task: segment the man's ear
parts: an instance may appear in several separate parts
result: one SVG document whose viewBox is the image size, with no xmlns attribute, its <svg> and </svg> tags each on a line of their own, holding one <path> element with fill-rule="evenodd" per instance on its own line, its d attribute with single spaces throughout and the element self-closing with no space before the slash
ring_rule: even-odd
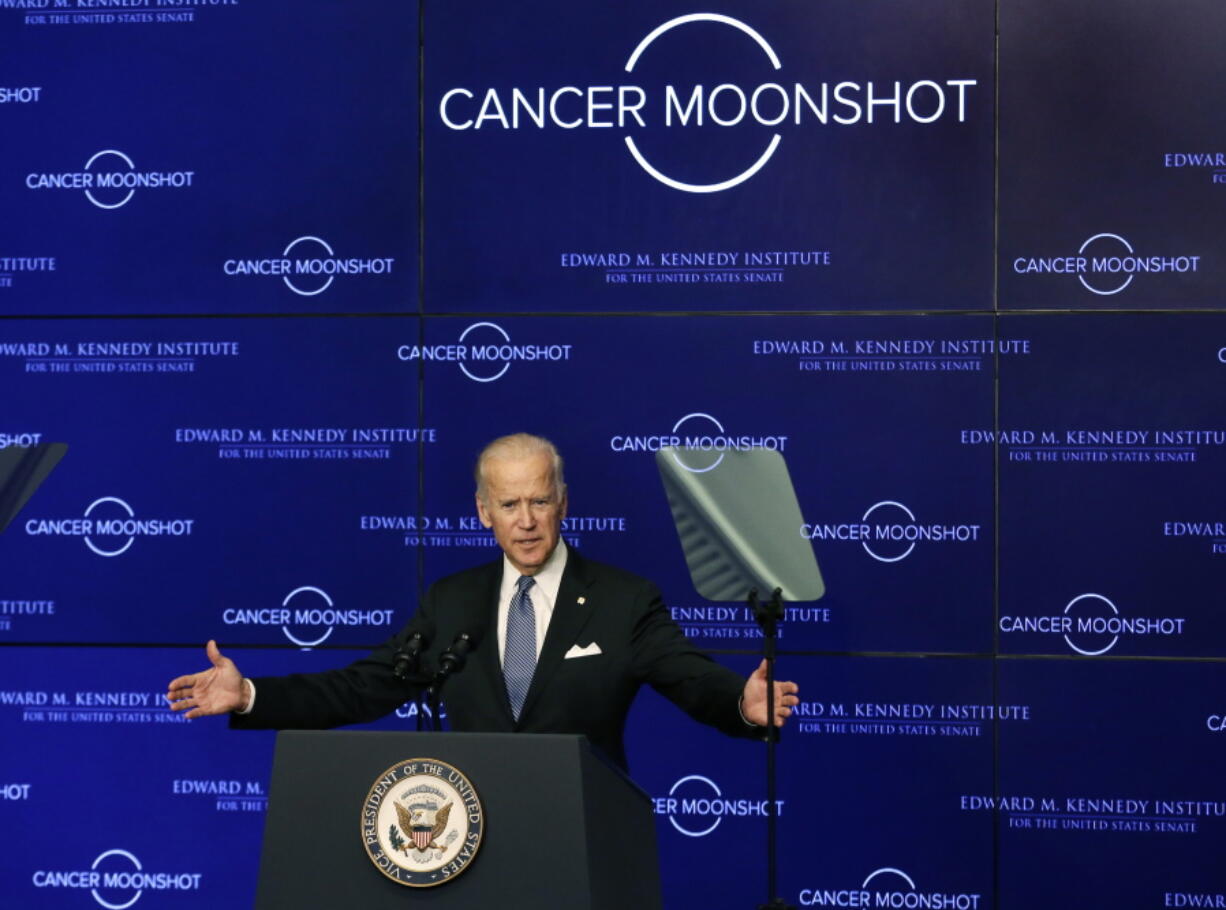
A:
<svg viewBox="0 0 1226 910">
<path fill-rule="evenodd" d="M 492 521 L 487 510 L 480 494 L 475 495 L 475 501 L 478 515 L 483 527 L 488 528 L 492 527 Z"/>
</svg>

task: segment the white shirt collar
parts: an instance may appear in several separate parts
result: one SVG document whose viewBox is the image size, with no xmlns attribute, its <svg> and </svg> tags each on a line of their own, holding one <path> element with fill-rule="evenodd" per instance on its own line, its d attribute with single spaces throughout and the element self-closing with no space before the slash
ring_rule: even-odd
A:
<svg viewBox="0 0 1226 910">
<path fill-rule="evenodd" d="M 531 591 L 533 598 L 539 590 L 545 596 L 550 612 L 556 600 L 563 573 L 567 562 L 568 552 L 565 542 L 560 537 L 558 544 L 538 572 L 533 577 L 535 584 Z M 500 603 L 509 603 L 515 591 L 517 581 L 521 573 L 504 553 L 502 577 L 500 589 Z"/>
<path fill-rule="evenodd" d="M 557 599 L 568 553 L 565 543 L 560 538 L 558 544 L 538 573 L 532 576 L 535 584 L 528 589 L 536 620 L 536 650 L 539 657 Z M 501 662 L 505 654 L 505 644 L 508 609 L 521 573 L 504 554 L 497 615 L 499 657 Z"/>
</svg>

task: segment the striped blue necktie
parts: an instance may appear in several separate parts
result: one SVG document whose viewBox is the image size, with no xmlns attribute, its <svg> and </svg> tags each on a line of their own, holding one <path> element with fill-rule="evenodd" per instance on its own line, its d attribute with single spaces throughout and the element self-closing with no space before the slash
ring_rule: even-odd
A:
<svg viewBox="0 0 1226 910">
<path fill-rule="evenodd" d="M 517 589 L 510 602 L 507 619 L 503 666 L 505 684 L 514 719 L 518 719 L 529 689 L 537 660 L 535 612 L 528 590 L 535 580 L 530 576 L 521 576 L 517 581 Z"/>
</svg>

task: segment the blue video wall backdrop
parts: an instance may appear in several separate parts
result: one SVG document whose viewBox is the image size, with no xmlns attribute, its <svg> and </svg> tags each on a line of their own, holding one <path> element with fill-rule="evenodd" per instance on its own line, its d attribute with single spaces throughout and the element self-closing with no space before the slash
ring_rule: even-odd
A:
<svg viewBox="0 0 1226 910">
<path fill-rule="evenodd" d="M 740 674 L 756 666 L 762 637 L 746 608 L 696 594 L 660 480 L 655 453 L 673 437 L 706 439 L 712 465 L 726 446 L 777 450 L 787 459 L 802 519 L 782 532 L 813 547 L 828 590 L 819 601 L 789 604 L 778 672 L 802 691 L 779 751 L 779 893 L 791 906 L 1011 909 L 1226 907 L 1226 700 L 1226 264 L 1226 119 L 1215 115 L 1226 76 L 1226 8 L 1216 0 L 881 0 L 574 3 L 398 0 L 0 0 L 0 450 L 62 441 L 68 454 L 0 538 L 0 820 L 13 835 L 0 855 L 2 907 L 247 907 L 254 896 L 274 736 L 170 714 L 160 700 L 170 677 L 202 668 L 209 637 L 252 676 L 341 666 L 401 627 L 431 581 L 499 554 L 473 510 L 471 460 L 490 437 L 526 429 L 554 439 L 567 459 L 569 545 L 655 580 L 685 633 Z M 631 773 L 653 800 L 667 908 L 756 906 L 766 898 L 764 749 L 696 725 L 654 692 L 643 693 L 626 732 Z M 415 730 L 412 704 L 373 726 Z"/>
</svg>

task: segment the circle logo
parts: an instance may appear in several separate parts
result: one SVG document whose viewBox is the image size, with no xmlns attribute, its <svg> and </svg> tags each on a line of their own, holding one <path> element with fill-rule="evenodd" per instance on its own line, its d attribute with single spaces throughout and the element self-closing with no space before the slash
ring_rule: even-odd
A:
<svg viewBox="0 0 1226 910">
<path fill-rule="evenodd" d="M 1093 613 L 1086 614 L 1097 606 L 1097 613 L 1103 616 L 1103 606 L 1110 611 L 1109 616 L 1114 617 L 1119 615 L 1119 610 L 1107 597 L 1094 593 L 1086 593 L 1076 597 L 1067 604 L 1063 611 L 1065 615 L 1081 615 L 1082 621 L 1078 624 L 1090 627 L 1090 632 L 1094 633 Z M 1079 647 L 1066 633 L 1063 637 L 1070 648 L 1080 654 L 1087 656 L 1097 656 L 1108 652 L 1119 642 L 1119 635 L 1109 631 L 1098 633 L 1096 637 L 1102 639 L 1109 635 L 1111 639 L 1103 646 L 1095 649 L 1084 641 L 1081 643 L 1087 647 Z M 1101 620 L 1096 625 L 1106 625 Z M 1078 610 L 1074 610 L 1080 604 Z"/>
<path fill-rule="evenodd" d="M 700 782 L 710 788 L 715 798 L 722 798 L 722 793 L 717 785 L 710 779 L 700 775 L 688 775 L 678 780 L 669 791 L 669 798 L 677 798 L 677 792 L 687 783 L 693 781 Z M 692 830 L 679 823 L 675 815 L 669 812 L 669 821 L 678 832 L 690 837 L 703 837 L 714 831 L 719 825 L 723 817 L 715 814 L 714 819 L 707 827 L 700 830 Z M 702 815 L 701 809 L 710 805 L 712 801 L 710 797 L 692 798 L 681 800 L 682 806 L 692 810 L 691 814 Z M 708 807 L 707 814 L 711 813 Z"/>
<path fill-rule="evenodd" d="M 321 285 L 313 289 L 302 288 L 294 284 L 288 274 L 281 277 L 286 286 L 296 293 L 303 296 L 315 296 L 326 290 L 332 283 L 335 276 L 329 273 Z M 335 253 L 328 243 L 320 238 L 313 236 L 302 236 L 290 242 L 283 251 L 282 256 L 287 257 L 296 246 L 302 243 L 313 243 L 321 246 L 329 258 L 335 257 Z M 323 260 L 314 260 L 319 263 Z"/>
<path fill-rule="evenodd" d="M 862 541 L 862 546 L 871 557 L 879 561 L 889 563 L 898 562 L 906 558 L 915 548 L 915 540 L 906 541 L 905 537 L 901 542 L 908 544 L 898 555 L 883 555 L 873 550 L 867 540 Z M 861 520 L 866 522 L 873 513 L 882 508 L 890 508 L 900 510 L 906 515 L 906 525 L 914 525 L 916 521 L 914 513 L 902 503 L 895 501 L 882 501 L 872 505 L 864 514 Z M 892 527 L 905 528 L 904 524 L 900 522 Z"/>
<path fill-rule="evenodd" d="M 393 765 L 376 778 L 363 804 L 360 829 L 363 845 L 370 860 L 381 873 L 399 884 L 411 887 L 433 887 L 450 881 L 468 868 L 480 848 L 484 825 L 483 807 L 475 789 L 467 777 L 452 765 L 434 758 L 412 758 Z"/>
<path fill-rule="evenodd" d="M 775 132 L 764 150 L 750 166 L 741 172 L 725 180 L 703 184 L 682 182 L 667 175 L 651 164 L 639 149 L 630 135 L 626 134 L 623 139 L 631 155 L 641 168 L 658 181 L 676 190 L 694 193 L 714 193 L 734 187 L 751 178 L 768 163 L 781 142 L 781 136 Z M 755 30 L 740 20 L 724 15 L 712 13 L 694 13 L 681 16 L 665 22 L 646 35 L 631 54 L 624 68 L 627 73 L 632 73 L 641 56 L 655 40 L 674 28 L 696 22 L 711 22 L 729 26 L 740 31 L 752 39 L 763 52 L 774 70 L 780 70 L 782 65 L 776 53 L 767 41 Z M 720 90 L 721 86 L 712 93 L 712 100 Z"/>
<path fill-rule="evenodd" d="M 111 874 L 107 876 L 108 881 L 102 886 L 111 900 L 106 900 L 96 887 L 91 889 L 91 894 L 99 905 L 110 910 L 125 910 L 135 904 L 142 895 L 143 889 L 135 885 L 143 868 L 138 858 L 130 852 L 120 849 L 112 849 L 104 852 L 95 859 L 90 868 L 97 872 L 103 861 L 112 856 L 119 856 L 125 858 L 134 866 L 134 870 L 108 870 Z M 113 892 L 126 892 L 134 891 L 130 898 L 123 900 L 126 894 L 121 896 Z"/>
<path fill-rule="evenodd" d="M 90 173 L 93 165 L 101 158 L 105 156 L 114 156 L 122 160 L 126 165 L 129 172 L 135 170 L 134 162 L 125 154 L 117 150 L 108 149 L 100 151 L 89 158 L 84 167 L 85 172 Z M 134 194 L 134 188 L 129 188 L 126 194 L 116 202 L 107 203 L 94 196 L 91 188 L 85 191 L 86 196 L 92 204 L 103 209 L 116 209 L 126 204 Z"/>
<path fill-rule="evenodd" d="M 704 464 L 692 465 L 683 460 L 675 449 L 671 454 L 677 464 L 685 470 L 694 473 L 704 473 L 715 469 L 724 460 L 724 452 L 707 446 L 717 453 L 714 460 Z M 673 425 L 672 432 L 675 436 L 683 425 L 693 419 L 704 419 L 714 426 L 719 436 L 709 438 L 716 439 L 724 436 L 725 431 L 721 423 L 711 415 L 700 412 L 695 412 L 684 416 Z M 699 444 L 688 448 L 703 448 L 702 438 L 698 438 Z"/>
<path fill-rule="evenodd" d="M 913 891 L 916 889 L 915 883 L 911 877 L 901 870 L 893 867 L 882 867 L 869 874 L 861 885 L 862 888 L 867 889 L 870 883 L 876 878 L 883 875 L 890 876 L 896 876 L 902 879 L 906 883 L 908 890 Z"/>
<path fill-rule="evenodd" d="M 1112 233 L 1099 233 L 1088 238 L 1081 246 L 1078 251 L 1079 255 L 1084 255 L 1091 245 L 1098 243 L 1098 249 L 1102 248 L 1100 241 L 1107 240 L 1121 244 L 1128 255 L 1134 254 L 1134 250 L 1127 240 L 1120 236 Z M 1078 280 L 1086 289 L 1100 296 L 1110 296 L 1124 290 L 1131 282 L 1134 276 L 1129 273 L 1124 281 L 1113 288 L 1103 289 L 1095 287 L 1085 280 L 1084 275 L 1078 274 Z"/>
<path fill-rule="evenodd" d="M 87 507 L 84 513 L 84 518 L 89 518 L 98 506 L 108 503 L 116 504 L 126 513 L 128 521 L 135 518 L 135 511 L 124 501 L 116 497 L 107 496 L 97 499 Z M 84 540 L 91 551 L 101 556 L 108 557 L 119 556 L 129 549 L 134 541 L 134 536 L 129 534 L 125 543 L 117 549 L 109 550 L 101 548 L 87 535 Z M 96 526 L 101 530 L 105 527 L 110 526 L 122 528 L 122 521 L 108 523 L 95 520 Z"/>
<path fill-rule="evenodd" d="M 328 593 L 314 586 L 300 586 L 286 595 L 282 602 L 282 607 L 289 608 L 291 601 L 300 594 L 308 593 L 317 595 L 321 599 L 329 610 L 335 606 Z M 332 634 L 333 628 L 330 624 L 320 637 L 312 641 L 301 640 L 292 633 L 288 624 L 281 627 L 283 632 L 289 640 L 304 650 L 308 650 L 324 642 Z M 304 614 L 304 623 L 310 623 L 311 618 L 310 611 L 298 611 Z"/>
<path fill-rule="evenodd" d="M 506 331 L 493 322 L 477 322 L 466 328 L 459 338 L 460 345 L 467 344 L 474 358 L 488 360 L 493 368 L 502 360 L 501 368 L 491 375 L 478 375 L 469 370 L 462 360 L 458 364 L 462 372 L 470 379 L 481 383 L 497 381 L 506 373 L 510 365 L 509 352 L 505 358 L 500 356 L 502 347 L 510 344 L 510 337 Z M 491 329 L 502 339 L 484 345 L 476 341 L 467 341 L 471 333 L 478 329 Z"/>
</svg>

